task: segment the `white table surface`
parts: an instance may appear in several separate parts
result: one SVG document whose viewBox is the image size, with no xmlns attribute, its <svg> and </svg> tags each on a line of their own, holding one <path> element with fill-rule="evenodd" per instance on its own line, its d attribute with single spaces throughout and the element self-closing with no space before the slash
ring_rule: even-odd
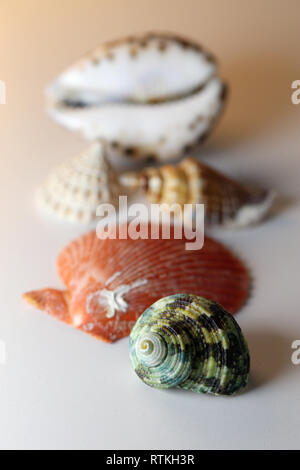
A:
<svg viewBox="0 0 300 470">
<path fill-rule="evenodd" d="M 24 291 L 46 287 L 61 287 L 55 268 L 56 255 L 65 244 L 88 229 L 46 218 L 36 211 L 33 198 L 34 190 L 52 166 L 86 146 L 82 139 L 53 123 L 44 112 L 43 88 L 55 73 L 97 42 L 132 31 L 156 27 L 189 32 L 189 20 L 196 37 L 201 37 L 191 11 L 182 16 L 183 2 L 177 2 L 178 18 L 159 20 L 161 8 L 165 13 L 168 4 L 145 2 L 145 13 L 137 10 L 134 29 L 128 11 L 123 23 L 119 17 L 115 23 L 108 2 L 76 1 L 70 18 L 70 0 L 49 2 L 12 0 L 0 6 L 1 25 L 0 40 L 0 78 L 7 83 L 7 105 L 0 105 L 0 213 L 1 217 L 0 272 L 0 339 L 6 344 L 6 364 L 0 365 L 0 448 L 6 448 L 165 449 L 299 448 L 300 404 L 300 367 L 291 363 L 291 341 L 300 338 L 299 282 L 300 198 L 299 170 L 300 142 L 299 130 L 300 108 L 290 103 L 290 83 L 300 77 L 295 30 L 291 29 L 290 42 L 280 40 L 280 20 L 273 21 L 274 37 L 262 36 L 263 25 L 259 23 L 258 32 L 240 44 L 220 26 L 219 35 L 212 35 L 206 24 L 211 12 L 208 6 L 202 20 L 203 41 L 223 57 L 222 69 L 232 85 L 232 94 L 225 117 L 217 131 L 203 148 L 201 156 L 216 167 L 242 179 L 275 188 L 280 197 L 276 214 L 262 225 L 244 230 L 220 232 L 216 236 L 244 259 L 250 268 L 254 282 L 252 294 L 237 318 L 248 340 L 252 359 L 251 382 L 246 392 L 234 398 L 219 398 L 175 390 L 157 391 L 145 386 L 130 369 L 127 338 L 113 344 L 105 344 L 64 325 L 24 304 L 20 297 Z M 245 32 L 250 36 L 250 28 L 245 18 Z M 253 7 L 259 17 L 259 4 L 254 2 Z M 126 6 L 134 8 L 138 3 L 128 1 Z"/>
</svg>

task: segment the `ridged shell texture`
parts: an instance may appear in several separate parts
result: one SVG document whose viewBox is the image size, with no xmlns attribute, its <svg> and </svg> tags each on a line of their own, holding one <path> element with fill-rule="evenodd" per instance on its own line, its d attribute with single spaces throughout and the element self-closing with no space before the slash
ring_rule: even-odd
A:
<svg viewBox="0 0 300 470">
<path fill-rule="evenodd" d="M 49 212 L 59 217 L 70 221 L 87 223 L 93 220 L 96 216 L 96 210 L 99 204 L 104 203 L 110 203 L 117 206 L 120 187 L 116 173 L 106 158 L 104 148 L 101 143 L 94 143 L 87 150 L 65 162 L 56 168 L 48 177 L 44 183 L 39 189 L 37 194 L 38 204 Z"/>
<path fill-rule="evenodd" d="M 241 226 L 256 223 L 264 217 L 272 205 L 274 196 L 273 191 L 260 190 L 255 188 L 249 188 L 217 171 L 209 166 L 189 156 L 177 165 L 166 165 L 155 168 L 148 168 L 135 172 L 128 172 L 121 175 L 120 179 L 125 188 L 141 188 L 145 193 L 150 203 L 173 205 L 177 204 L 182 207 L 186 204 L 205 204 L 205 222 L 209 225 L 224 225 Z"/>
<path fill-rule="evenodd" d="M 231 395 L 237 392 L 247 384 L 250 365 L 249 351 L 241 330 L 234 318 L 222 307 L 214 302 L 198 296 L 186 294 L 177 294 L 161 299 L 148 308 L 139 319 L 132 330 L 130 337 L 130 356 L 132 365 L 136 373 L 147 385 L 157 388 L 166 388 L 177 387 L 200 393 L 209 393 L 217 395 Z"/>
</svg>

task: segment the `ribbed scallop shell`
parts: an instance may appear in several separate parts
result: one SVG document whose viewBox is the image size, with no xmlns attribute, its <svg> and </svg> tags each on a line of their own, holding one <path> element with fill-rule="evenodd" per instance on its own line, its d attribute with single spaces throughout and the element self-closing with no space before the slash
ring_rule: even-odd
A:
<svg viewBox="0 0 300 470">
<path fill-rule="evenodd" d="M 111 144 L 111 150 L 119 155 L 145 159 L 167 160 L 185 152 L 193 145 L 201 143 L 210 131 L 223 107 L 225 95 L 225 86 L 222 80 L 218 77 L 216 64 L 212 56 L 195 43 L 170 34 L 160 33 L 147 33 L 106 43 L 94 50 L 59 76 L 49 88 L 49 111 L 53 118 L 69 129 L 82 132 L 88 139 L 103 139 Z"/>
<path fill-rule="evenodd" d="M 162 297 L 183 291 L 211 298 L 225 306 L 232 313 L 237 312 L 247 299 L 250 283 L 248 271 L 241 261 L 219 242 L 207 237 L 201 250 L 186 250 L 187 238 L 175 239 L 172 230 L 170 239 L 162 239 L 162 226 L 154 226 L 158 231 L 159 239 L 133 239 L 128 237 L 129 226 L 122 226 L 122 232 L 127 234 L 127 238 L 99 239 L 94 231 L 78 238 L 65 247 L 58 257 L 57 264 L 59 274 L 66 290 L 46 289 L 29 292 L 23 296 L 27 301 L 58 319 L 70 325 L 105 341 L 112 342 L 129 335 L 132 327 L 138 318 L 146 308 Z M 142 230 L 148 229 L 150 234 L 151 226 L 143 226 Z"/>
<path fill-rule="evenodd" d="M 130 356 L 132 365 L 136 373 L 146 384 L 156 388 L 164 388 L 177 387 L 200 393 L 211 393 L 217 395 L 231 395 L 237 392 L 247 384 L 250 364 L 248 348 L 240 328 L 234 318 L 221 306 L 214 302 L 198 296 L 187 294 L 178 294 L 163 298 L 156 302 L 144 312 L 134 326 L 130 335 Z"/>
<path fill-rule="evenodd" d="M 106 158 L 104 147 L 99 143 L 94 143 L 85 151 L 57 167 L 48 177 L 42 186 L 38 190 L 37 197 L 39 205 L 56 216 L 70 221 L 87 223 L 93 220 L 96 216 L 96 210 L 99 204 L 106 203 L 117 204 L 120 191 L 120 187 L 118 181 L 118 177 Z"/>
<path fill-rule="evenodd" d="M 185 159 L 177 165 L 165 165 L 159 168 L 147 168 L 141 171 L 124 173 L 120 178 L 123 185 L 131 189 L 142 188 L 151 203 L 165 203 L 169 206 L 176 204 L 180 205 L 201 203 L 205 205 L 205 220 L 208 225 L 223 225 L 242 226 L 258 222 L 264 217 L 272 205 L 274 197 L 273 191 L 260 190 L 246 187 L 201 162 L 190 157 Z"/>
</svg>

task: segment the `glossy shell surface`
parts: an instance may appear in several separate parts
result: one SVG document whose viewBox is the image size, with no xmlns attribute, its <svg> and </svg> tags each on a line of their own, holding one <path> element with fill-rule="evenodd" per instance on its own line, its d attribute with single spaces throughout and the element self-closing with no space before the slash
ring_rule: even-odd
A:
<svg viewBox="0 0 300 470">
<path fill-rule="evenodd" d="M 156 388 L 165 388 L 178 387 L 200 393 L 211 393 L 217 395 L 232 395 L 247 385 L 250 365 L 250 361 L 248 347 L 240 328 L 234 318 L 222 307 L 214 302 L 198 296 L 186 294 L 177 294 L 159 300 L 146 310 L 139 319 L 133 329 L 130 336 L 130 356 L 132 365 L 136 373 L 146 384 Z"/>
<path fill-rule="evenodd" d="M 216 63 L 212 55 L 194 42 L 167 33 L 147 33 L 106 43 L 97 48 L 65 71 L 52 83 L 48 90 L 48 109 L 54 119 L 71 130 L 80 131 L 87 139 L 103 139 L 110 145 L 110 151 L 120 156 L 127 156 L 132 158 L 154 160 L 168 160 L 184 153 L 192 146 L 197 145 L 203 141 L 211 130 L 223 107 L 225 96 L 225 85 L 218 75 Z"/>
<path fill-rule="evenodd" d="M 207 165 L 189 156 L 176 165 L 165 165 L 155 168 L 147 168 L 141 171 L 124 173 L 119 177 L 122 184 L 130 189 L 142 189 L 151 203 L 166 204 L 167 208 L 178 204 L 178 211 L 186 204 L 205 204 L 205 223 L 209 225 L 238 226 L 244 226 L 256 223 L 263 219 L 271 208 L 274 198 L 274 192 L 247 187 Z"/>
</svg>

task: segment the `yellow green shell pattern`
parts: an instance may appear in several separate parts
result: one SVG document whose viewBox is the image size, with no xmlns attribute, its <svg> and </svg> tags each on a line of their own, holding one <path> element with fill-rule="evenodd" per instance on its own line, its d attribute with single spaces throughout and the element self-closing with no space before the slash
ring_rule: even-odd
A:
<svg viewBox="0 0 300 470">
<path fill-rule="evenodd" d="M 239 326 L 231 314 L 218 304 L 202 297 L 186 294 L 177 294 L 160 299 L 148 308 L 138 320 L 132 330 L 129 343 L 131 363 L 136 373 L 147 385 L 157 388 L 164 388 L 177 387 L 200 393 L 209 393 L 217 395 L 231 395 L 237 392 L 247 384 L 249 374 L 250 362 L 248 347 Z"/>
</svg>

